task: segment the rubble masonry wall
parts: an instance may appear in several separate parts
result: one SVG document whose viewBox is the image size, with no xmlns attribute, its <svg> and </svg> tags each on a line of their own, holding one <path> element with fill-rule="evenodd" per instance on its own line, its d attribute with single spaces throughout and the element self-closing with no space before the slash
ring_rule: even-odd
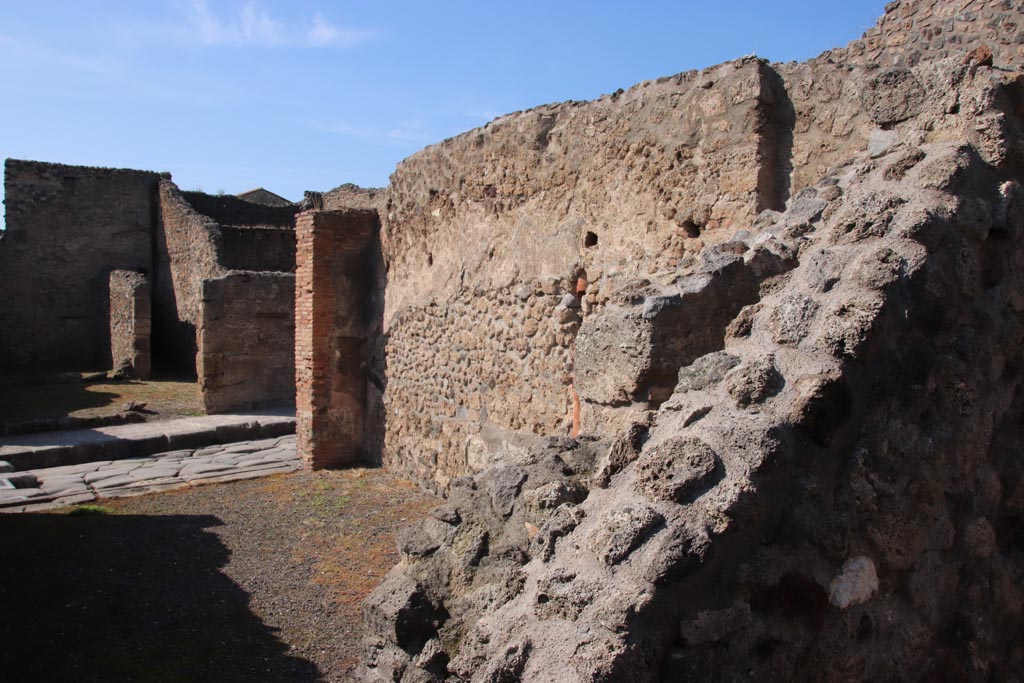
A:
<svg viewBox="0 0 1024 683">
<path fill-rule="evenodd" d="M 109 271 L 123 269 L 151 272 L 151 228 L 154 218 L 158 174 L 145 171 L 81 167 L 8 159 L 5 164 L 6 230 L 0 242 L 0 277 L 5 293 L 0 299 L 0 365 L 21 368 L 52 369 L 107 368 L 111 357 L 107 304 Z"/>
<path fill-rule="evenodd" d="M 144 380 L 149 378 L 151 370 L 151 289 L 146 274 L 131 271 L 118 270 L 110 272 L 109 283 L 110 330 L 112 367 L 116 369 L 125 364 L 129 365 L 135 378 Z"/>
</svg>

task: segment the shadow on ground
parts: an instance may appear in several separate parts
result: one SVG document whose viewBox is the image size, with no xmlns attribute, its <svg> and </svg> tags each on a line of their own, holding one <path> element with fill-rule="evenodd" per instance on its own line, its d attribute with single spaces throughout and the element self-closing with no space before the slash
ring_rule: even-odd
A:
<svg viewBox="0 0 1024 683">
<path fill-rule="evenodd" d="M 0 640 L 7 655 L 0 666 L 0 681 L 138 682 L 219 681 L 309 682 L 322 680 L 316 664 L 287 654 L 287 645 L 249 609 L 249 595 L 220 571 L 230 553 L 210 529 L 221 524 L 215 516 L 164 516 L 21 514 L 0 516 Z"/>
<path fill-rule="evenodd" d="M 132 402 L 145 405 L 144 415 L 151 420 L 205 414 L 196 381 L 174 376 L 155 376 L 147 381 L 92 378 L 77 372 L 60 373 L 0 372 L 0 426 L 6 426 L 12 434 L 21 432 L 20 426 L 33 421 L 45 421 L 71 417 L 82 419 L 114 416 L 124 411 L 125 404 Z M 69 428 L 54 426 L 46 429 Z"/>
<path fill-rule="evenodd" d="M 105 390 L 83 383 L 41 383 L 34 385 L 6 383 L 0 379 L 0 423 L 11 425 L 36 419 L 56 419 L 77 413 L 102 414 L 117 412 L 115 404 L 119 397 L 116 391 Z"/>
</svg>

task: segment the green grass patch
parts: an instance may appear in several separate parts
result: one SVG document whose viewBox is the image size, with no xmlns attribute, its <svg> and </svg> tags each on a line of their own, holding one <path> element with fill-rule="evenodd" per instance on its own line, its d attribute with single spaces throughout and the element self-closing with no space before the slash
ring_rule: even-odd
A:
<svg viewBox="0 0 1024 683">
<path fill-rule="evenodd" d="M 96 504 L 83 504 L 73 507 L 67 514 L 70 516 L 86 516 L 107 515 L 114 514 L 114 511 L 110 508 Z"/>
</svg>

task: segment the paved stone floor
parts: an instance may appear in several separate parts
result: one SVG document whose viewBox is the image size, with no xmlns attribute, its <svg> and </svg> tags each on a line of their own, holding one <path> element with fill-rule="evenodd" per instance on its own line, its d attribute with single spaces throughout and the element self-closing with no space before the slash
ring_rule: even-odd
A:
<svg viewBox="0 0 1024 683">
<path fill-rule="evenodd" d="M 55 431 L 0 437 L 0 461 L 6 461 L 17 470 L 30 470 L 76 464 L 106 459 L 149 456 L 155 454 L 187 449 L 194 450 L 212 444 L 232 443 L 247 440 L 272 438 L 294 433 L 295 418 L 293 408 L 274 408 L 242 413 L 207 415 L 88 429 Z"/>
<path fill-rule="evenodd" d="M 0 474 L 0 512 L 27 511 L 59 506 L 189 487 L 206 484 L 249 479 L 301 469 L 302 465 L 297 456 L 294 435 L 167 452 L 145 457 L 91 462 L 82 464 Z"/>
</svg>

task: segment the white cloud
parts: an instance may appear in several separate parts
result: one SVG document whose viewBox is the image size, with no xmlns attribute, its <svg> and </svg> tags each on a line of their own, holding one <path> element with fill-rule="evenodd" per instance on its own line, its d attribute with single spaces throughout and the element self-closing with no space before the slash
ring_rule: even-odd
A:
<svg viewBox="0 0 1024 683">
<path fill-rule="evenodd" d="M 348 27 L 334 24 L 318 13 L 311 22 L 285 22 L 274 17 L 256 2 L 247 2 L 235 13 L 223 16 L 213 13 L 205 0 L 192 0 L 185 10 L 186 26 L 174 31 L 181 39 L 210 46 L 251 47 L 271 48 L 285 46 L 353 48 L 374 39 L 378 34 L 376 30 Z"/>
<path fill-rule="evenodd" d="M 321 132 L 358 139 L 376 145 L 405 147 L 411 144 L 428 144 L 436 141 L 440 138 L 425 129 L 421 121 L 414 119 L 402 121 L 393 127 L 387 128 L 359 127 L 341 123 L 308 122 L 308 127 Z"/>
<path fill-rule="evenodd" d="M 348 48 L 354 47 L 373 40 L 379 35 L 378 31 L 370 29 L 361 29 L 341 26 L 331 23 L 321 15 L 317 14 L 307 32 L 306 41 L 308 45 L 313 47 L 332 46 Z"/>
<path fill-rule="evenodd" d="M 117 71 L 121 65 L 116 60 L 100 57 L 90 57 L 72 53 L 43 44 L 27 41 L 8 35 L 0 34 L 0 57 L 10 64 L 17 64 L 21 62 L 33 62 L 105 76 Z"/>
</svg>

